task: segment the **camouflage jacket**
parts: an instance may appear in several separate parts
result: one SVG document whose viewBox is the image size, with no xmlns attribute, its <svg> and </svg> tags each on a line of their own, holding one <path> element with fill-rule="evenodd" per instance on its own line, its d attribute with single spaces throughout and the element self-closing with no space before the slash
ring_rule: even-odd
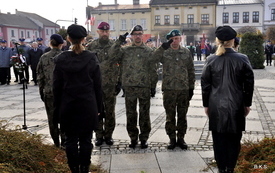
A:
<svg viewBox="0 0 275 173">
<path fill-rule="evenodd" d="M 49 96 L 53 96 L 52 89 L 53 77 L 54 61 L 53 59 L 62 52 L 62 51 L 56 48 L 53 48 L 48 52 L 42 55 L 37 66 L 37 78 L 39 86 L 39 90 L 44 92 L 44 94 Z"/>
<path fill-rule="evenodd" d="M 114 57 L 120 62 L 121 62 L 122 74 L 122 86 L 127 87 L 136 87 L 155 88 L 158 78 L 156 70 L 156 65 L 150 59 L 153 52 L 153 50 L 144 44 L 140 45 L 142 46 L 137 46 L 133 44 L 128 46 L 122 47 L 121 48 L 121 43 L 118 39 L 113 45 L 110 50 L 110 55 Z"/>
<path fill-rule="evenodd" d="M 114 87 L 118 81 L 119 75 L 119 68 L 118 63 L 114 57 L 109 55 L 109 50 L 114 42 L 113 40 L 109 40 L 109 42 L 108 43 L 104 45 L 99 42 L 99 39 L 93 41 L 87 45 L 86 49 L 91 51 L 92 52 L 96 53 L 100 64 L 100 68 L 102 77 L 102 84 L 103 88 L 108 87 L 106 86 L 113 87 Z"/>
<path fill-rule="evenodd" d="M 153 56 L 154 62 L 161 62 L 163 67 L 163 71 L 162 90 L 183 90 L 194 89 L 195 78 L 194 67 L 193 59 L 190 52 L 187 48 L 180 46 L 179 50 L 174 50 L 170 48 L 166 50 L 165 50 L 161 47 L 160 47 L 154 52 Z"/>
</svg>

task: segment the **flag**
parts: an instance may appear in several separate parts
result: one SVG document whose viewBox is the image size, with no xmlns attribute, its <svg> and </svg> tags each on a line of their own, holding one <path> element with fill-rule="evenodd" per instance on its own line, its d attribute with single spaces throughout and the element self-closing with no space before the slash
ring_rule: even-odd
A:
<svg viewBox="0 0 275 173">
<path fill-rule="evenodd" d="M 91 19 L 91 10 L 89 6 L 87 6 L 86 9 L 86 20 L 85 25 L 89 24 L 89 22 Z"/>
</svg>

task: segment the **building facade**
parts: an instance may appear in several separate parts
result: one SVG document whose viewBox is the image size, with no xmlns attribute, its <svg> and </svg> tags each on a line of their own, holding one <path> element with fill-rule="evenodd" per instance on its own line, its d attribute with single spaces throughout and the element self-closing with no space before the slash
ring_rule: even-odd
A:
<svg viewBox="0 0 275 173">
<path fill-rule="evenodd" d="M 35 41 L 37 37 L 42 37 L 45 45 L 49 45 L 48 44 L 50 40 L 50 36 L 55 33 L 58 29 L 59 31 L 60 26 L 38 15 L 33 13 L 29 13 L 18 11 L 16 10 L 15 14 L 7 13 L 8 14 L 0 13 L 0 39 L 4 39 L 7 40 L 8 44 L 10 47 L 14 47 L 13 41 L 14 42 L 18 42 L 19 38 L 25 38 L 25 42 L 29 43 Z"/>
<path fill-rule="evenodd" d="M 232 0 L 228 1 L 224 0 L 219 0 L 216 10 L 218 15 L 216 16 L 216 20 L 217 26 L 228 25 L 229 25 L 236 30 L 237 30 L 244 26 L 252 26 L 256 28 L 260 31 L 263 32 L 264 22 L 263 23 L 264 15 L 264 2 L 261 0 Z"/>
<path fill-rule="evenodd" d="M 264 19 L 263 24 L 264 24 L 263 28 L 264 32 L 266 31 L 268 27 L 272 26 L 275 27 L 275 1 L 273 0 L 264 0 Z"/>
</svg>

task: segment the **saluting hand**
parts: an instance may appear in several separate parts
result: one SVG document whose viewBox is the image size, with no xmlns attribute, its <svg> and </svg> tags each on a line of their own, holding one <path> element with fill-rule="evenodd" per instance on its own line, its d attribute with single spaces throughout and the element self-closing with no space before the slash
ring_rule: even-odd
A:
<svg viewBox="0 0 275 173">
<path fill-rule="evenodd" d="M 119 38 L 119 39 L 121 42 L 122 43 L 126 41 L 126 38 L 129 33 L 127 31 L 124 35 L 120 35 Z"/>
<path fill-rule="evenodd" d="M 164 42 L 161 46 L 166 50 L 168 49 L 173 41 L 171 38 L 168 42 Z"/>
</svg>

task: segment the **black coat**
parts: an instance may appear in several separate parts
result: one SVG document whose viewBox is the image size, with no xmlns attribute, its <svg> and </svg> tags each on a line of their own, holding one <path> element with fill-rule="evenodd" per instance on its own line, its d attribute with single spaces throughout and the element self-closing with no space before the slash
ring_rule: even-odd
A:
<svg viewBox="0 0 275 173">
<path fill-rule="evenodd" d="M 204 107 L 208 107 L 209 111 L 209 130 L 210 130 L 222 133 L 226 132 L 233 133 L 239 132 L 245 130 L 245 124 L 244 107 L 248 107 L 251 106 L 254 87 L 254 74 L 247 56 L 243 54 L 236 52 L 230 48 L 226 48 L 226 53 L 221 56 L 213 55 L 209 56 L 204 67 L 202 72 L 201 81 L 203 104 Z"/>
<path fill-rule="evenodd" d="M 101 75 L 100 70 L 99 63 L 95 54 L 88 51 L 84 51 L 78 55 L 71 51 L 65 51 L 58 56 L 55 60 L 55 66 L 53 74 L 53 83 L 54 105 L 54 117 L 55 121 L 59 120 L 60 124 L 61 130 L 65 132 L 73 132 L 77 133 L 86 132 L 91 132 L 96 129 L 98 121 L 98 113 L 101 112 L 102 100 Z"/>
<path fill-rule="evenodd" d="M 28 56 L 29 58 L 27 60 L 27 64 L 28 64 L 29 66 L 30 64 L 32 69 L 36 69 L 36 68 L 41 56 L 43 55 L 43 51 L 42 50 L 37 48 L 37 49 L 35 52 L 34 49 L 29 50 L 28 52 Z"/>
</svg>

